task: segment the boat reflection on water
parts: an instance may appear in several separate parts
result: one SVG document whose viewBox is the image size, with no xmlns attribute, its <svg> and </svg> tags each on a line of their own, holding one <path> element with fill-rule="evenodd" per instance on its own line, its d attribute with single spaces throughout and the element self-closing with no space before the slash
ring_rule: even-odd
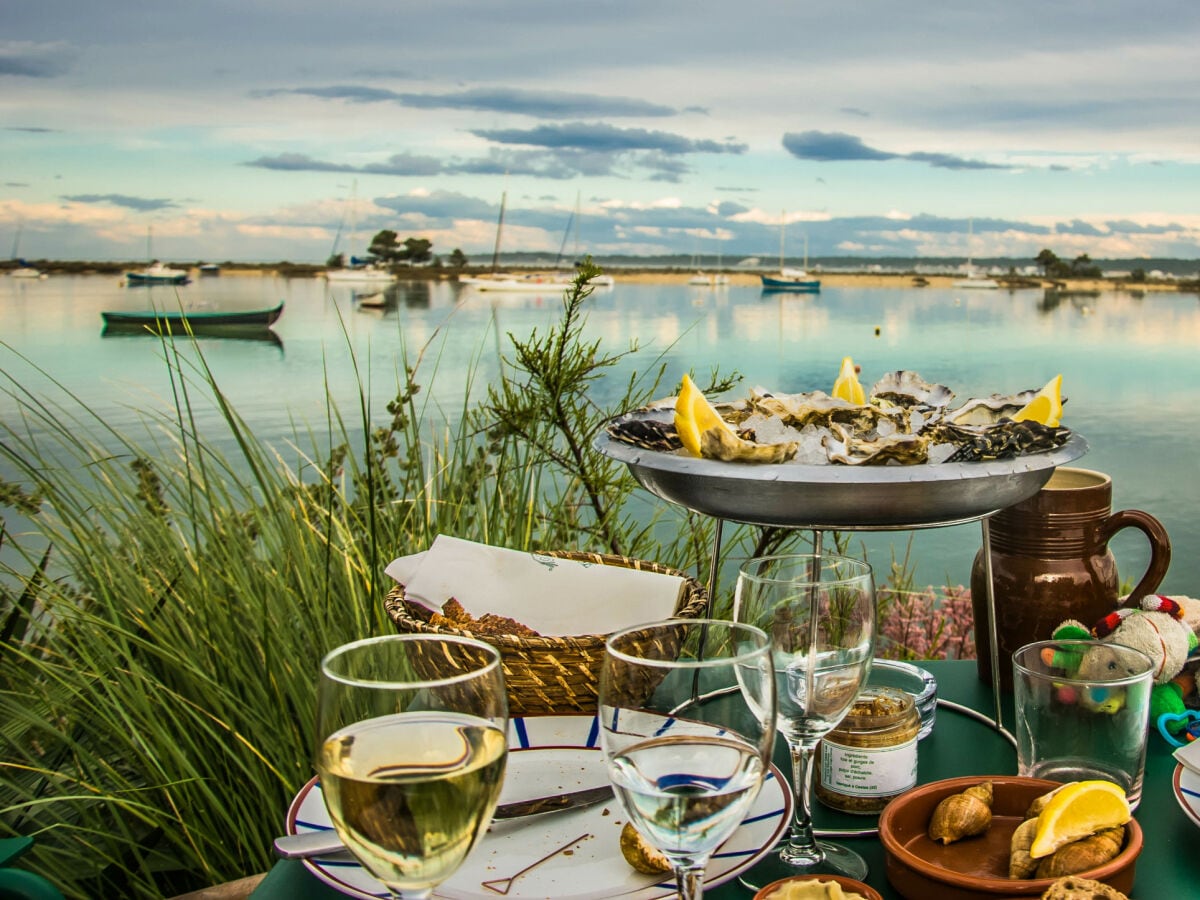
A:
<svg viewBox="0 0 1200 900">
<path fill-rule="evenodd" d="M 276 346 L 281 352 L 285 349 L 283 340 L 273 329 L 249 326 L 195 327 L 189 333 L 182 329 L 166 328 L 159 330 L 150 325 L 123 325 L 105 324 L 101 331 L 101 337 L 106 339 L 137 338 L 144 338 L 190 341 L 203 344 L 213 340 L 249 342 L 259 343 Z"/>
<path fill-rule="evenodd" d="M 373 290 L 369 289 L 353 291 L 351 296 L 357 310 L 363 313 L 373 313 L 377 315 L 385 315 L 393 313 L 400 307 L 411 309 L 429 309 L 431 305 L 430 283 L 426 282 L 394 283 L 382 289 Z"/>
</svg>

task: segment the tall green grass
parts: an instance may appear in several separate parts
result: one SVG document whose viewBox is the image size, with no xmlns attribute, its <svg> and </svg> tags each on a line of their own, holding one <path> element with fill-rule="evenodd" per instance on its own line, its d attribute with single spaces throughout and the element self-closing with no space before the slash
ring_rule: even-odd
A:
<svg viewBox="0 0 1200 900">
<path fill-rule="evenodd" d="M 146 413 L 137 435 L 115 431 L 63 388 L 51 401 L 10 379 L 6 388 L 22 415 L 0 425 L 0 461 L 16 476 L 0 483 L 6 520 L 24 516 L 33 524 L 16 537 L 5 530 L 0 579 L 0 835 L 33 835 L 37 841 L 29 866 L 52 879 L 68 896 L 161 897 L 265 870 L 289 799 L 310 776 L 315 670 L 320 656 L 339 643 L 392 629 L 381 604 L 389 585 L 382 568 L 398 555 L 425 548 L 439 532 L 519 549 L 588 549 L 651 559 L 699 572 L 711 547 L 712 523 L 674 510 L 666 523 L 637 501 L 626 470 L 591 451 L 591 440 L 607 418 L 665 392 L 660 362 L 628 377 L 609 408 L 598 407 L 589 388 L 635 345 L 615 355 L 585 338 L 587 282 L 598 271 L 588 265 L 564 298 L 561 319 L 544 333 L 508 339 L 501 379 L 481 390 L 469 387 L 455 415 L 437 415 L 425 386 L 437 376 L 437 340 L 400 359 L 395 398 L 383 409 L 373 409 L 363 386 L 356 409 L 339 409 L 326 394 L 322 423 L 298 426 L 290 454 L 261 444 L 225 399 L 218 380 L 183 336 L 161 344 L 174 395 L 170 410 Z M 198 434 L 195 413 L 201 403 L 218 405 L 224 435 Z"/>
</svg>

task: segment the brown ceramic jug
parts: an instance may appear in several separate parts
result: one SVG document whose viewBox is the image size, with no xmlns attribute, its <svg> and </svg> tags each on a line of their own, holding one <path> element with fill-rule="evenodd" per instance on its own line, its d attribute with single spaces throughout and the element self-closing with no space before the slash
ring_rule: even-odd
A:
<svg viewBox="0 0 1200 900">
<path fill-rule="evenodd" d="M 1134 606 L 1144 596 L 1155 591 L 1169 568 L 1172 547 L 1164 526 L 1151 514 L 1133 509 L 1111 513 L 1112 479 L 1101 472 L 1060 466 L 1037 495 L 996 513 L 989 521 L 994 596 L 1002 689 L 1012 691 L 1012 653 L 1028 642 L 1048 639 L 1063 620 L 1073 618 L 1090 627 L 1118 606 L 1119 582 L 1115 561 L 1107 546 L 1112 537 L 1123 528 L 1136 527 L 1149 538 L 1151 554 L 1147 570 L 1125 602 Z M 971 583 L 979 679 L 991 685 L 990 637 L 983 550 L 978 551 L 972 568 Z"/>
</svg>

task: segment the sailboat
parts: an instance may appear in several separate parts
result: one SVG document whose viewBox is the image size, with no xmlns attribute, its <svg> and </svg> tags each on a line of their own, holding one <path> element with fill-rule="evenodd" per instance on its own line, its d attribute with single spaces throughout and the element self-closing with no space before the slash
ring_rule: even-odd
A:
<svg viewBox="0 0 1200 900">
<path fill-rule="evenodd" d="M 784 263 L 784 229 L 786 216 L 781 213 L 780 236 L 779 271 L 777 275 L 761 275 L 763 290 L 814 293 L 820 292 L 820 280 L 809 275 L 807 271 L 807 237 L 805 233 L 804 268 L 786 267 Z"/>
<path fill-rule="evenodd" d="M 47 276 L 36 268 L 30 265 L 23 259 L 18 256 L 19 243 L 22 227 L 20 223 L 18 223 L 12 251 L 12 258 L 17 264 L 17 268 L 10 271 L 10 277 L 19 278 L 46 278 Z"/>
<path fill-rule="evenodd" d="M 148 226 L 147 233 L 147 256 L 151 261 L 144 269 L 133 271 L 127 271 L 125 275 L 127 285 L 132 286 L 161 284 L 180 285 L 188 284 L 190 280 L 189 273 L 185 270 L 173 268 L 153 258 L 152 249 L 152 229 Z"/>
<path fill-rule="evenodd" d="M 327 281 L 341 283 L 391 283 L 397 279 L 392 272 L 370 260 L 359 260 L 351 255 L 349 266 L 333 269 L 327 269 L 324 274 Z M 353 182 L 349 205 L 351 224 L 350 234 L 353 238 L 357 232 L 357 180 Z M 336 235 L 332 255 L 336 255 L 337 243 Z M 342 232 L 339 225 L 338 235 Z"/>
<path fill-rule="evenodd" d="M 459 276 L 459 283 L 478 291 L 489 292 L 524 293 L 561 293 L 566 282 L 554 275 L 538 274 L 521 275 L 497 273 L 499 255 L 506 204 L 507 191 L 502 192 L 490 277 Z"/>
<path fill-rule="evenodd" d="M 966 278 L 953 281 L 953 287 L 961 289 L 979 289 L 992 290 L 1000 287 L 999 283 L 974 268 L 972 262 L 973 228 L 973 219 L 968 219 L 968 253 L 965 267 L 966 271 Z"/>
<path fill-rule="evenodd" d="M 571 218 L 569 218 L 555 267 L 559 270 L 564 253 L 567 237 L 571 232 L 572 223 L 574 226 L 574 245 L 573 256 L 577 266 L 581 258 L 579 236 L 579 226 L 581 215 L 580 195 L 577 191 L 575 208 Z M 600 274 L 590 279 L 589 284 L 594 287 L 611 287 L 616 283 L 612 275 Z M 576 274 L 559 271 L 554 275 L 554 280 L 565 285 L 574 282 Z"/>
</svg>

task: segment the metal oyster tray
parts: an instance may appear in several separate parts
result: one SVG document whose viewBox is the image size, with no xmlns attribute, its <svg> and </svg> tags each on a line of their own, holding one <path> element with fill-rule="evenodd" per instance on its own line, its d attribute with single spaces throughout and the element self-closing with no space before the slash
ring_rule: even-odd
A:
<svg viewBox="0 0 1200 900">
<path fill-rule="evenodd" d="M 933 464 L 869 466 L 731 463 L 692 457 L 681 452 L 653 451 L 622 442 L 603 432 L 593 442 L 597 452 L 627 465 L 635 479 L 655 496 L 706 515 L 754 525 L 863 531 L 931 527 L 978 519 L 1035 495 L 1058 467 L 1082 457 L 1089 450 L 1086 440 L 1076 433 L 1060 448 L 1004 460 Z M 636 413 L 647 417 L 670 416 L 671 411 L 657 410 Z"/>
</svg>

